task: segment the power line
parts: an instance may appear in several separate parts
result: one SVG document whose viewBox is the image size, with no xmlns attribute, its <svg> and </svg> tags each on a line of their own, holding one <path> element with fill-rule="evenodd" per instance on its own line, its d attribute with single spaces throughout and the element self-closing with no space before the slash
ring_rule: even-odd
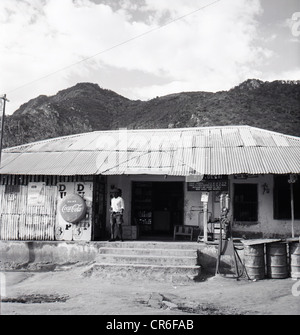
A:
<svg viewBox="0 0 300 335">
<path fill-rule="evenodd" d="M 145 32 L 135 36 L 122 42 L 112 46 L 93 55 L 87 57 L 81 60 L 64 67 L 57 70 L 46 75 L 33 80 L 22 85 L 8 92 L 9 93 L 11 93 L 25 87 L 44 79 L 45 79 L 58 73 L 70 68 L 87 61 L 100 55 L 108 52 L 114 49 L 131 42 L 161 29 L 173 23 L 181 20 L 196 13 L 209 7 L 214 5 L 223 0 L 217 0 L 209 4 L 199 8 L 193 11 L 169 21 L 168 22 L 157 27 L 151 29 Z"/>
</svg>

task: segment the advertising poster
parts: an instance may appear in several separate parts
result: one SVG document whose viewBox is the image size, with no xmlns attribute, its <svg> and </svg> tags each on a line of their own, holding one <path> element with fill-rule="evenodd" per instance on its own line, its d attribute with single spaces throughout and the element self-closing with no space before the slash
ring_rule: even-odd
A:
<svg viewBox="0 0 300 335">
<path fill-rule="evenodd" d="M 62 216 L 59 209 L 61 205 L 61 203 L 66 196 L 74 193 L 74 188 L 75 186 L 73 182 L 66 182 L 64 183 L 58 183 L 57 186 L 58 192 L 57 213 L 56 227 L 55 232 L 55 236 L 56 240 L 60 240 L 69 241 L 73 240 L 72 224 L 65 221 Z"/>
<path fill-rule="evenodd" d="M 45 190 L 46 184 L 42 182 L 36 182 L 38 183 L 30 182 L 28 185 L 28 189 L 27 206 L 31 207 L 34 206 L 45 206 Z"/>
<path fill-rule="evenodd" d="M 89 241 L 91 240 L 92 224 L 92 206 L 93 186 L 93 182 L 66 182 L 64 183 L 58 183 L 58 192 L 57 215 L 56 236 L 56 240 L 61 240 L 70 241 L 74 240 Z M 66 197 L 73 195 L 77 195 L 81 197 L 85 202 L 85 214 L 83 218 L 78 222 L 74 223 L 68 222 L 64 219 L 61 211 L 63 202 Z"/>
</svg>

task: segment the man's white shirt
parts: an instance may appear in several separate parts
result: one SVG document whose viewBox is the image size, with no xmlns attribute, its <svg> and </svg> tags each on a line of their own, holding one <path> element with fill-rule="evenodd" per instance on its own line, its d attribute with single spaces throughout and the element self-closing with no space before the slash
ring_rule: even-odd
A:
<svg viewBox="0 0 300 335">
<path fill-rule="evenodd" d="M 119 196 L 120 197 L 114 198 L 114 196 L 111 200 L 111 207 L 113 212 L 120 212 L 125 209 L 124 206 L 124 202 L 123 198 Z"/>
</svg>

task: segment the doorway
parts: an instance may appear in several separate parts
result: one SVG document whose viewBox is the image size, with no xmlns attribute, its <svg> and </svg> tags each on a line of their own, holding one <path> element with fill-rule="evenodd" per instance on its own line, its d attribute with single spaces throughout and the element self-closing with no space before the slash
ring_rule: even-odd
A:
<svg viewBox="0 0 300 335">
<path fill-rule="evenodd" d="M 155 236 L 168 237 L 173 236 L 174 225 L 183 225 L 184 186 L 183 182 L 133 182 L 132 187 L 132 224 L 139 226 L 139 237 Z"/>
<path fill-rule="evenodd" d="M 95 176 L 94 179 L 93 205 L 93 210 L 92 217 L 93 221 L 92 228 L 92 240 L 95 241 L 103 240 L 108 238 L 106 231 L 106 189 L 105 184 L 106 186 L 106 179 L 102 176 Z"/>
</svg>

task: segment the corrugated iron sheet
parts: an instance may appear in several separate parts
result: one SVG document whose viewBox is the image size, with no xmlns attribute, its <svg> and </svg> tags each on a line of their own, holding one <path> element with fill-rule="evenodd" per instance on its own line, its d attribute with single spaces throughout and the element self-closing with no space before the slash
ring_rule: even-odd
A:
<svg viewBox="0 0 300 335">
<path fill-rule="evenodd" d="M 300 173 L 300 138 L 246 126 L 229 126 L 227 127 L 215 127 L 172 129 L 163 129 L 100 131 L 47 140 L 7 149 L 3 151 L 2 160 L 1 174 L 57 175 L 90 175 L 101 174 L 105 175 L 124 174 L 164 174 L 182 176 L 193 174 L 226 175 L 243 173 L 254 174 L 267 174 Z"/>
<path fill-rule="evenodd" d="M 27 186 L 19 186 L 18 190 L 14 192 L 5 192 L 5 185 L 0 185 L 0 240 L 54 240 L 55 230 L 56 210 L 56 202 L 57 190 L 56 186 L 45 186 L 44 193 L 44 206 L 28 206 L 27 199 L 27 194 L 28 190 Z"/>
</svg>

